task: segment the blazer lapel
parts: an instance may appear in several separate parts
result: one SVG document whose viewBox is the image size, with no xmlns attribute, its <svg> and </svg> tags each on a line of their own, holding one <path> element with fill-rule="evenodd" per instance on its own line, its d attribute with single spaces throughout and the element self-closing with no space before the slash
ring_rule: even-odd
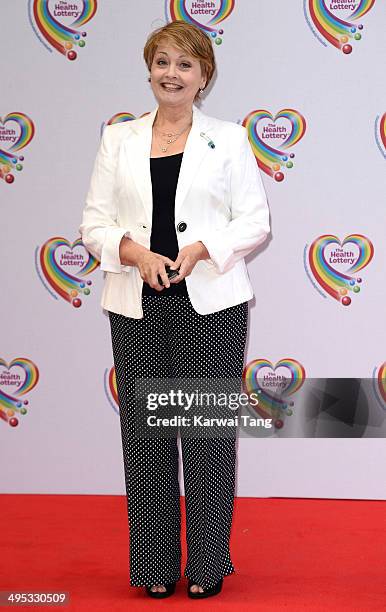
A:
<svg viewBox="0 0 386 612">
<path fill-rule="evenodd" d="M 175 218 L 177 222 L 179 212 L 185 200 L 192 183 L 196 176 L 200 166 L 203 162 L 207 154 L 212 150 L 208 145 L 208 141 L 200 133 L 208 134 L 209 139 L 211 135 L 210 130 L 210 122 L 208 117 L 193 105 L 193 119 L 191 128 L 185 146 L 177 185 L 175 201 Z"/>
<path fill-rule="evenodd" d="M 152 127 L 158 108 L 141 118 L 132 128 L 132 132 L 129 137 L 124 140 L 123 144 L 127 161 L 132 170 L 132 176 L 141 199 L 149 223 L 151 224 L 153 203 L 150 167 L 150 159 L 152 136 Z M 175 201 L 175 215 L 176 221 L 180 209 L 186 197 L 190 187 L 206 155 L 212 150 L 208 145 L 208 141 L 200 134 L 205 133 L 210 139 L 213 133 L 213 125 L 209 118 L 193 104 L 193 117 L 191 129 L 186 142 L 178 179 Z"/>
<path fill-rule="evenodd" d="M 123 145 L 127 163 L 131 170 L 131 175 L 143 204 L 144 208 L 149 224 L 152 222 L 152 189 L 149 157 L 150 159 L 152 136 L 152 126 L 157 110 L 156 109 L 138 120 L 137 125 L 133 125 L 130 136 L 123 141 Z"/>
</svg>

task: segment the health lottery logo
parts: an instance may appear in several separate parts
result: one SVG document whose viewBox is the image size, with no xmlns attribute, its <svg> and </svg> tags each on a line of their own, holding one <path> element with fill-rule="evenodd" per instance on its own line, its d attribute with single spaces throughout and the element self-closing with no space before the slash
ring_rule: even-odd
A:
<svg viewBox="0 0 386 612">
<path fill-rule="evenodd" d="M 361 290 L 362 278 L 356 274 L 364 269 L 372 260 L 374 253 L 374 246 L 368 238 L 360 234 L 352 234 L 345 237 L 342 242 L 334 235 L 322 235 L 315 239 L 310 246 L 306 245 L 304 251 L 304 263 L 307 275 L 316 289 L 326 298 L 330 296 L 345 306 L 350 305 L 352 300 L 349 294 L 358 294 Z"/>
<path fill-rule="evenodd" d="M 64 237 L 54 237 L 47 240 L 42 246 L 35 249 L 35 266 L 40 280 L 51 295 L 57 300 L 61 298 L 76 308 L 82 305 L 81 295 L 88 296 L 90 292 L 91 280 L 85 279 L 94 272 L 99 265 L 99 261 L 94 258 L 86 249 L 83 244 L 81 238 L 76 239 L 72 244 Z"/>
<path fill-rule="evenodd" d="M 104 387 L 106 396 L 112 408 L 116 414 L 119 414 L 119 406 L 117 386 L 115 367 L 113 366 L 109 369 L 106 368 L 104 375 Z"/>
<path fill-rule="evenodd" d="M 4 359 L 0 358 L 0 418 L 12 427 L 18 426 L 20 416 L 28 413 L 29 400 L 25 398 L 37 384 L 39 379 L 39 371 L 36 365 L 28 358 L 19 357 L 14 359 L 8 364 Z"/>
<path fill-rule="evenodd" d="M 207 35 L 211 37 L 216 45 L 222 44 L 222 38 L 224 31 L 221 27 L 218 29 L 218 25 L 228 18 L 234 9 L 235 5 L 235 0 L 216 0 L 212 1 L 202 0 L 165 0 L 165 17 L 168 22 L 180 20 L 193 24 L 202 29 Z"/>
<path fill-rule="evenodd" d="M 22 171 L 23 167 L 24 156 L 17 153 L 28 146 L 35 134 L 35 127 L 33 121 L 26 114 L 19 112 L 12 112 L 7 114 L 4 118 L 0 118 L 0 178 L 9 184 L 14 183 L 15 177 L 12 171 Z"/>
<path fill-rule="evenodd" d="M 90 21 L 94 16 L 97 10 L 97 0 L 29 0 L 29 17 L 31 25 L 37 37 L 47 50 L 51 52 L 55 50 L 65 56 L 67 59 L 72 61 L 77 59 L 77 52 L 73 49 L 78 48 L 83 48 L 86 44 L 85 39 L 88 33 L 83 30 L 84 25 Z"/>
<path fill-rule="evenodd" d="M 266 359 L 256 359 L 248 363 L 245 367 L 243 373 L 243 385 L 246 393 L 250 396 L 253 394 L 258 394 L 258 403 L 254 404 L 254 408 L 263 419 L 271 418 L 276 429 L 283 428 L 285 415 L 292 416 L 294 409 L 294 403 L 293 398 L 304 382 L 306 377 L 305 369 L 301 363 L 295 359 L 291 358 L 283 358 L 277 362 L 275 367 L 272 362 Z"/>
<path fill-rule="evenodd" d="M 148 111 L 137 117 L 133 114 L 129 112 L 119 112 L 115 114 L 107 121 L 102 123 L 100 131 L 102 136 L 102 134 L 104 129 L 106 125 L 110 125 L 118 123 L 122 123 L 134 120 L 138 118 L 140 118 L 150 113 Z"/>
<path fill-rule="evenodd" d="M 384 158 L 386 158 L 386 112 L 381 116 L 377 116 L 375 123 L 375 133 L 376 141 L 377 145 L 381 152 Z"/>
<path fill-rule="evenodd" d="M 128 112 L 119 112 L 112 116 L 104 125 L 108 125 L 125 122 L 135 120 L 136 118 L 137 117 L 133 114 Z"/>
<path fill-rule="evenodd" d="M 386 411 L 386 360 L 381 366 L 375 367 L 373 372 L 374 390 L 375 395 L 381 407 Z"/>
<path fill-rule="evenodd" d="M 280 110 L 274 117 L 269 111 L 263 109 L 251 111 L 241 123 L 247 130 L 249 139 L 259 168 L 278 182 L 284 181 L 284 169 L 293 169 L 295 154 L 288 151 L 297 144 L 304 136 L 306 129 L 306 120 L 299 111 L 289 108 Z"/>
<path fill-rule="evenodd" d="M 354 41 L 360 41 L 362 37 L 363 25 L 360 21 L 374 6 L 376 0 L 303 0 L 304 4 L 304 12 L 308 25 L 315 36 L 326 48 L 329 44 L 340 50 L 346 55 L 351 54 L 353 48 L 351 43 Z"/>
</svg>

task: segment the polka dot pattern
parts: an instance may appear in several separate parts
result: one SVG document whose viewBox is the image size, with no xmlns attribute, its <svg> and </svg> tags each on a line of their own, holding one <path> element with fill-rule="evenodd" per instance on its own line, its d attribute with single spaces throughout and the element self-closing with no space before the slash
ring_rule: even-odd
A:
<svg viewBox="0 0 386 612">
<path fill-rule="evenodd" d="M 192 378 L 242 378 L 248 318 L 248 302 L 246 302 L 203 316 L 195 311 L 187 295 L 161 296 L 143 296 L 142 300 L 144 315 L 142 319 L 129 318 L 117 313 L 109 312 L 113 355 L 117 381 L 130 539 L 130 585 L 135 586 L 149 586 L 176 581 L 181 577 L 181 542 L 180 491 L 178 477 L 179 455 L 176 437 L 141 438 L 135 435 L 135 378 Z M 185 496 L 187 549 L 188 557 L 184 575 L 204 588 L 210 588 L 223 577 L 236 571 L 230 558 L 229 543 L 233 511 L 235 483 L 236 437 L 199 439 L 181 436 L 181 443 Z"/>
</svg>

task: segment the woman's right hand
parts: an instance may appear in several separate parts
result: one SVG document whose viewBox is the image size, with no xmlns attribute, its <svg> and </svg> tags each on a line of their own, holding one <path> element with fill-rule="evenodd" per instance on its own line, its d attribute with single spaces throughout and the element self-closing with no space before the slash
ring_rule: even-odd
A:
<svg viewBox="0 0 386 612">
<path fill-rule="evenodd" d="M 135 265 L 139 270 L 142 280 L 158 291 L 162 291 L 164 287 L 168 288 L 170 284 L 164 265 L 174 266 L 175 262 L 166 256 L 156 253 L 137 243 L 129 238 L 125 237 L 121 240 L 119 252 L 122 265 Z M 159 274 L 165 286 L 160 285 L 157 276 Z"/>
</svg>

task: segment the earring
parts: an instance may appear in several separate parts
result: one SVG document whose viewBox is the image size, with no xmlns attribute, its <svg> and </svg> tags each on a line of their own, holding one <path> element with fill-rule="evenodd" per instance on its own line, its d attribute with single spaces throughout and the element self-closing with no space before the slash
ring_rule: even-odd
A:
<svg viewBox="0 0 386 612">
<path fill-rule="evenodd" d="M 199 91 L 200 95 L 203 93 L 204 89 L 200 88 Z"/>
<path fill-rule="evenodd" d="M 148 82 L 151 82 L 151 78 L 149 75 L 148 80 Z"/>
</svg>

